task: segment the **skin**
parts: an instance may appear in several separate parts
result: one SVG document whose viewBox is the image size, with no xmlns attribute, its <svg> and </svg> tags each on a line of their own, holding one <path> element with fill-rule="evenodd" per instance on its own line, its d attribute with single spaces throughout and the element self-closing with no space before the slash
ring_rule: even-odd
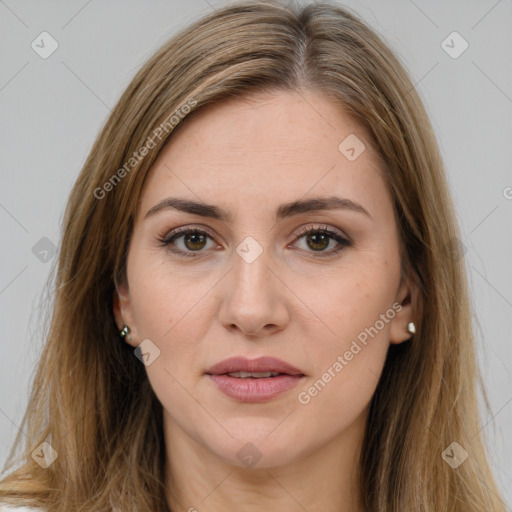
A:
<svg viewBox="0 0 512 512">
<path fill-rule="evenodd" d="M 121 284 L 115 297 L 115 317 L 120 330 L 125 323 L 132 329 L 129 344 L 135 347 L 148 338 L 161 352 L 146 369 L 150 383 L 163 407 L 167 465 L 166 474 L 167 499 L 173 510 L 209 512 L 243 510 L 330 511 L 364 511 L 358 479 L 358 463 L 367 414 L 390 344 L 408 341 L 407 323 L 414 320 L 413 299 L 416 292 L 408 278 L 401 281 L 398 235 L 392 203 L 376 157 L 363 130 L 332 102 L 316 92 L 269 92 L 212 105 L 182 125 L 159 156 L 144 184 L 127 259 L 127 283 Z M 221 393 L 204 373 L 210 366 L 236 354 L 252 359 L 266 354 L 289 362 L 306 374 L 299 386 L 263 403 L 241 403 Z M 306 405 L 298 400 L 299 393 L 308 390 L 349 348 L 358 335 L 373 324 L 395 304 L 402 307 L 379 331 Z M 332 194 L 360 203 L 369 214 L 343 209 L 303 213 L 276 221 L 275 209 L 285 202 Z M 147 211 L 163 199 L 172 196 L 214 204 L 231 212 L 234 220 L 226 222 L 168 208 L 146 218 Z M 213 236 L 198 240 L 182 236 L 173 242 L 176 250 L 200 253 L 196 258 L 181 257 L 160 244 L 160 239 L 181 225 L 207 230 Z M 321 243 L 311 235 L 297 236 L 299 226 L 328 227 L 350 238 L 353 243 L 332 257 L 321 258 L 339 245 L 332 237 Z M 355 134 L 367 147 L 355 161 L 348 160 L 337 147 L 349 134 Z M 250 264 L 235 251 L 247 236 L 253 237 L 264 251 Z M 262 458 L 250 468 L 236 454 L 249 441 L 251 453 Z"/>
</svg>

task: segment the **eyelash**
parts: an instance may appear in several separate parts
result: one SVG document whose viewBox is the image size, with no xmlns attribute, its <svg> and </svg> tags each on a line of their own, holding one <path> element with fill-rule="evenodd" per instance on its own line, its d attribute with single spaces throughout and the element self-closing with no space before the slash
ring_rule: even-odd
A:
<svg viewBox="0 0 512 512">
<path fill-rule="evenodd" d="M 297 240 L 310 234 L 324 234 L 338 242 L 339 246 L 333 250 L 324 253 L 321 251 L 316 252 L 316 257 L 327 258 L 335 256 L 348 247 L 353 244 L 350 240 L 342 236 L 337 232 L 324 225 L 319 227 L 308 226 L 300 229 L 297 235 Z M 179 227 L 165 236 L 159 239 L 162 246 L 166 247 L 172 252 L 183 257 L 200 257 L 202 250 L 194 251 L 186 251 L 171 249 L 171 244 L 177 239 L 188 234 L 205 235 L 212 239 L 214 237 L 206 231 L 197 228 L 183 227 Z M 307 251 L 314 253 L 316 251 Z"/>
</svg>

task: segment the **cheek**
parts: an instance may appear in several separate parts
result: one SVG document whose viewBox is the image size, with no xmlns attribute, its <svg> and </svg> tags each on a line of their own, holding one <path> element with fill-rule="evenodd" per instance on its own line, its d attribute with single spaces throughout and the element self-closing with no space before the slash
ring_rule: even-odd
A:
<svg viewBox="0 0 512 512">
<path fill-rule="evenodd" d="M 159 339 L 165 339 L 175 336 L 174 332 L 180 329 L 182 323 L 187 323 L 190 316 L 196 315 L 196 310 L 201 307 L 201 298 L 208 289 L 208 278 L 201 280 L 194 280 L 193 275 L 177 271 L 171 267 L 165 257 L 142 253 L 133 255 L 131 260 L 130 291 L 135 321 L 141 336 Z"/>
<path fill-rule="evenodd" d="M 329 294 L 336 299 L 316 303 L 322 313 L 322 319 L 334 333 L 321 337 L 311 332 L 311 339 L 316 341 L 312 366 L 314 370 L 297 394 L 298 407 L 309 417 L 329 417 L 329 421 L 323 424 L 322 439 L 326 439 L 345 429 L 361 415 L 369 404 L 374 393 L 385 361 L 389 345 L 389 330 L 396 311 L 392 308 L 393 296 L 385 286 L 377 287 L 370 293 L 362 277 L 352 278 L 348 277 L 345 281 Z"/>
<path fill-rule="evenodd" d="M 400 270 L 399 263 L 390 257 L 386 259 L 376 253 L 361 255 L 330 279 L 322 279 L 322 293 L 309 294 L 315 298 L 310 307 L 317 313 L 320 321 L 309 324 L 307 337 L 310 341 L 310 349 L 314 346 L 314 359 L 312 377 L 302 389 L 303 399 L 299 396 L 299 402 L 308 407 L 309 402 L 315 402 L 320 415 L 322 407 L 331 408 L 334 404 L 343 405 L 340 418 L 357 414 L 371 399 L 384 364 L 388 348 L 391 323 L 396 313 L 393 307 Z"/>
<path fill-rule="evenodd" d="M 311 340 L 316 340 L 320 348 L 329 351 L 330 346 L 335 349 L 339 349 L 354 339 L 363 331 L 373 325 L 393 305 L 399 280 L 400 268 L 398 262 L 380 257 L 376 253 L 372 254 L 366 253 L 363 258 L 357 254 L 350 261 L 346 260 L 340 268 L 329 274 L 320 275 L 316 281 L 317 288 L 312 292 L 310 279 L 296 281 L 294 289 L 298 296 L 303 297 L 313 312 L 315 321 L 309 325 L 315 325 L 316 336 L 309 335 Z M 386 336 L 389 332 L 390 324 L 386 321 L 384 326 L 378 325 Z M 334 344 L 326 343 L 326 339 L 332 340 Z M 387 263 L 393 261 L 392 265 Z"/>
<path fill-rule="evenodd" d="M 205 339 L 205 334 L 208 324 L 207 318 L 211 313 L 205 310 L 209 305 L 208 297 L 203 297 L 212 285 L 209 279 L 194 280 L 176 272 L 170 272 L 168 262 L 162 260 L 151 262 L 149 257 L 134 257 L 131 262 L 132 270 L 130 285 L 131 298 L 138 332 L 141 340 L 149 338 L 159 349 L 158 356 L 146 369 L 150 384 L 159 401 L 167 411 L 182 412 L 189 421 L 205 422 L 189 392 L 197 376 L 201 340 Z"/>
<path fill-rule="evenodd" d="M 199 276 L 190 271 L 188 273 L 176 271 L 163 256 L 155 259 L 154 255 L 134 254 L 131 261 L 130 292 L 139 340 L 149 339 L 159 348 L 159 355 L 155 362 L 146 368 L 151 383 L 157 395 L 162 392 L 161 400 L 178 400 L 182 392 L 180 384 L 185 385 L 194 381 L 204 370 L 202 366 L 204 359 L 197 355 L 203 356 L 207 347 L 203 346 L 214 315 L 214 305 L 208 293 L 218 280 L 218 277 L 203 274 Z"/>
</svg>

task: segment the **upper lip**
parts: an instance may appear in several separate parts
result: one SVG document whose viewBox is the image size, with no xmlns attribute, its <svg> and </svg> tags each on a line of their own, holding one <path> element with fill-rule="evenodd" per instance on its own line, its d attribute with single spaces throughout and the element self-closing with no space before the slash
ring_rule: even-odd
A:
<svg viewBox="0 0 512 512">
<path fill-rule="evenodd" d="M 248 359 L 242 356 L 237 356 L 226 359 L 216 364 L 204 372 L 208 374 L 219 375 L 234 372 L 241 371 L 253 373 L 266 372 L 277 372 L 292 375 L 305 375 L 301 371 L 288 363 L 277 358 L 266 356 L 255 359 Z"/>
</svg>

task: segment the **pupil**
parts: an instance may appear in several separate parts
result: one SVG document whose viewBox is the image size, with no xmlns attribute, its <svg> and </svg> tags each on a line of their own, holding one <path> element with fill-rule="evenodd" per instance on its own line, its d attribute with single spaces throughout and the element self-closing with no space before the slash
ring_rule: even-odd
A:
<svg viewBox="0 0 512 512">
<path fill-rule="evenodd" d="M 308 237 L 308 246 L 312 249 L 317 249 L 310 244 L 309 241 L 313 239 L 317 240 L 321 236 L 320 249 L 325 249 L 328 245 L 328 241 L 329 243 L 328 237 L 326 234 L 318 233 L 317 234 L 313 234 Z M 318 243 L 318 241 L 314 241 L 313 244 Z"/>
<path fill-rule="evenodd" d="M 204 244 L 204 239 L 204 235 L 200 234 L 189 234 L 185 236 L 185 243 L 188 249 L 192 250 L 196 250 L 201 248 L 203 247 L 195 247 L 191 247 L 189 243 L 192 239 L 192 245 L 197 244 L 197 243 L 201 246 L 201 242 Z M 203 239 L 202 241 L 197 242 L 197 238 Z"/>
</svg>

